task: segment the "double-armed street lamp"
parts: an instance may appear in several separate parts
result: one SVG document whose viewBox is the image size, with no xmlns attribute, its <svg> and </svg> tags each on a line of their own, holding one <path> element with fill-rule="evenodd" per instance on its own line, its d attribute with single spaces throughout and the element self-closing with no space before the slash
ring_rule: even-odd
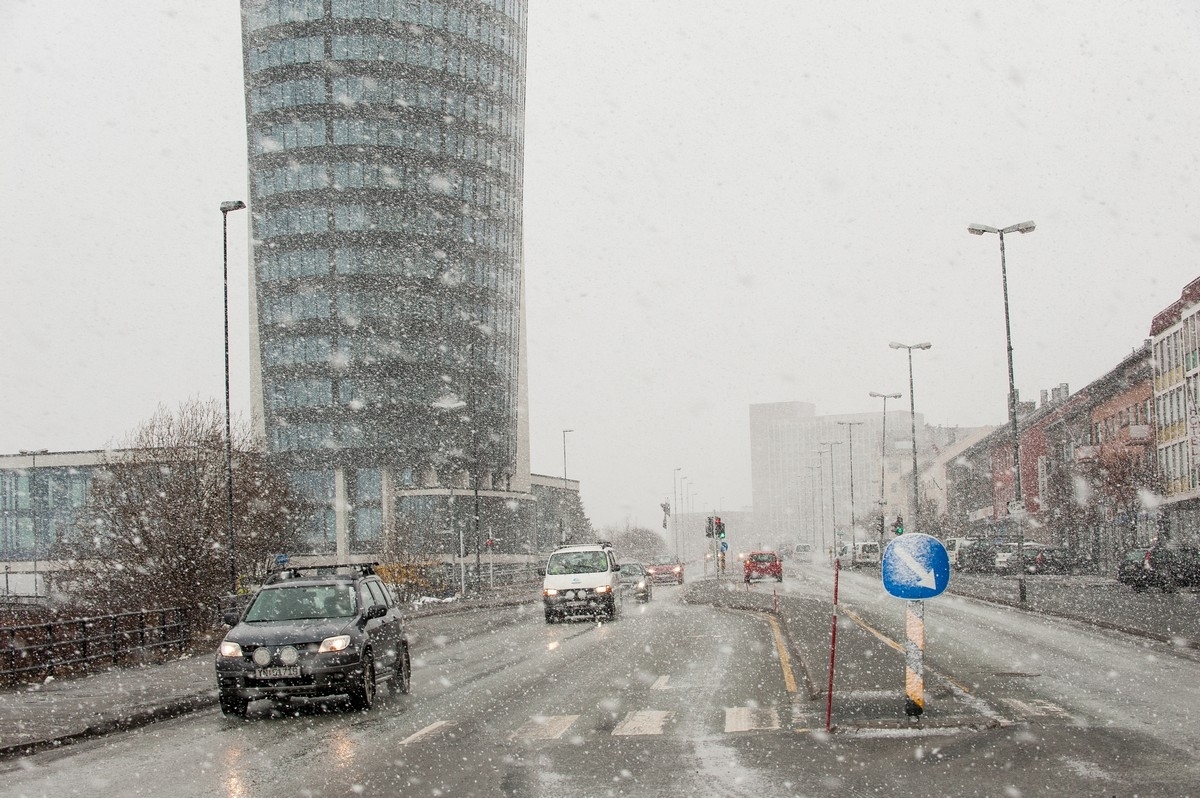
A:
<svg viewBox="0 0 1200 798">
<path fill-rule="evenodd" d="M 893 393 L 889 394 L 871 391 L 868 395 L 873 398 L 879 398 L 883 400 L 881 440 L 881 487 L 879 503 L 880 509 L 880 526 L 881 552 L 882 547 L 885 523 L 884 516 L 886 505 L 886 455 L 887 449 L 886 426 L 886 404 L 888 399 L 901 399 L 901 393 Z"/>
<path fill-rule="evenodd" d="M 853 450 L 853 426 L 860 425 L 864 422 L 839 421 L 836 423 L 847 427 L 848 435 L 848 449 L 850 473 L 850 511 L 851 521 L 850 528 L 851 544 L 855 539 L 855 527 L 856 523 L 855 516 L 854 475 Z"/>
<path fill-rule="evenodd" d="M 836 483 L 833 453 L 833 447 L 842 443 L 839 441 L 831 442 L 820 442 L 820 446 L 829 447 L 828 452 L 830 459 L 831 489 L 831 520 L 833 531 L 834 559 L 837 559 L 838 533 L 836 507 Z"/>
<path fill-rule="evenodd" d="M 681 467 L 676 467 L 673 471 L 673 487 L 671 516 L 672 534 L 674 541 L 676 558 L 678 559 L 682 557 L 680 534 L 678 520 L 679 509 L 678 492 L 678 480 Z"/>
<path fill-rule="evenodd" d="M 239 200 L 221 202 L 220 207 L 223 224 L 224 317 L 224 367 L 225 389 L 225 462 L 227 497 L 226 517 L 229 557 L 230 594 L 237 594 L 237 582 L 233 517 L 233 491 L 230 388 L 230 356 L 228 243 L 227 222 L 229 213 L 246 208 L 245 202 Z"/>
<path fill-rule="evenodd" d="M 1017 414 L 1018 402 L 1015 386 L 1013 363 L 1013 352 L 1005 254 L 1004 236 L 1008 233 L 1017 232 L 1024 234 L 1035 230 L 1035 224 L 1032 220 L 1000 228 L 979 224 L 969 224 L 968 233 L 981 236 L 986 233 L 993 233 L 999 236 L 1007 355 L 1008 381 L 1008 408 L 1012 439 L 1014 484 L 1014 497 L 1012 507 L 1023 509 L 1018 422 Z M 1019 581 L 1020 599 L 1023 603 L 1026 599 L 1023 575 L 1023 525 L 1018 518 L 1018 550 L 1017 554 L 1022 576 Z"/>
<path fill-rule="evenodd" d="M 910 345 L 890 341 L 889 347 L 895 349 L 905 349 L 908 353 L 908 361 L 910 384 L 910 421 L 911 425 L 913 501 L 909 528 L 915 530 L 918 523 L 917 519 L 919 512 L 919 479 L 917 461 L 917 444 L 915 422 L 915 407 L 912 353 L 913 349 L 926 350 L 931 348 L 932 344 L 928 342 Z"/>
</svg>

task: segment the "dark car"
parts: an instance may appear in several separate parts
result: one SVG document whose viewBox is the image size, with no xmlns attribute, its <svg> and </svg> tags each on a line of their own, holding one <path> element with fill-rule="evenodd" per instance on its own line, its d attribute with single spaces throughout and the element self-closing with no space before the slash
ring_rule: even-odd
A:
<svg viewBox="0 0 1200 798">
<path fill-rule="evenodd" d="M 636 601 L 644 603 L 653 599 L 653 585 L 648 573 L 642 564 L 637 562 L 625 562 L 620 564 L 619 580 L 623 591 L 628 595 L 632 596 Z"/>
<path fill-rule="evenodd" d="M 1130 586 L 1135 592 L 1140 592 L 1148 589 L 1153 583 L 1153 574 L 1147 561 L 1148 548 L 1137 548 L 1128 550 L 1117 568 L 1117 580 L 1122 584 Z"/>
<path fill-rule="evenodd" d="M 996 571 L 998 547 L 993 541 L 981 539 L 973 542 L 959 551 L 957 567 L 963 572 L 974 573 L 991 573 Z"/>
<path fill-rule="evenodd" d="M 1170 541 L 1159 540 L 1153 543 L 1145 553 L 1144 568 L 1148 572 L 1147 587 L 1159 587 L 1165 592 L 1170 592 L 1183 587 L 1200 587 L 1200 550 L 1193 546 L 1176 544 Z"/>
<path fill-rule="evenodd" d="M 276 573 L 259 589 L 240 616 L 231 612 L 224 620 L 233 626 L 222 642 L 215 658 L 221 710 L 227 715 L 245 716 L 249 702 L 259 698 L 282 699 L 347 695 L 353 708 L 366 711 L 375 703 L 378 683 L 386 683 L 393 693 L 409 693 L 411 668 L 408 641 L 398 607 L 390 591 L 369 565 L 359 566 L 292 568 Z"/>
</svg>

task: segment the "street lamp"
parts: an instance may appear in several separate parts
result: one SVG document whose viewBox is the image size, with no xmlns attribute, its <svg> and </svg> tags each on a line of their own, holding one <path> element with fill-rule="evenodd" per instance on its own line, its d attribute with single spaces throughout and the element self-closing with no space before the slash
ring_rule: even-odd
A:
<svg viewBox="0 0 1200 798">
<path fill-rule="evenodd" d="M 913 501 L 909 528 L 915 531 L 917 526 L 917 518 L 919 511 L 919 480 L 917 468 L 917 445 L 915 425 L 915 404 L 912 359 L 912 353 L 913 349 L 927 350 L 931 348 L 932 344 L 928 342 L 911 345 L 907 345 L 895 342 L 890 342 L 889 347 L 895 349 L 906 349 L 908 353 L 908 360 L 910 383 L 910 417 L 912 442 Z"/>
<path fill-rule="evenodd" d="M 978 224 L 970 224 L 967 231 L 974 235 L 982 235 L 986 233 L 995 233 L 999 236 L 1007 355 L 1008 379 L 1008 406 L 1012 440 L 1014 480 L 1014 495 L 1013 506 L 1023 509 L 1017 410 L 1017 395 L 1015 385 L 1013 363 L 1013 353 L 1005 255 L 1004 237 L 1006 233 L 1017 232 L 1024 234 L 1035 230 L 1035 224 L 1032 220 L 1001 228 Z M 1019 581 L 1020 601 L 1025 601 L 1025 585 L 1023 577 L 1023 526 L 1018 522 L 1018 561 L 1022 575 Z"/>
<path fill-rule="evenodd" d="M 820 445 L 829 447 L 831 482 L 831 521 L 833 529 L 834 549 L 834 558 L 837 559 L 838 532 L 836 511 L 835 472 L 833 454 L 833 446 L 840 445 L 840 441 L 832 442 L 821 442 Z"/>
<path fill-rule="evenodd" d="M 888 399 L 898 399 L 902 396 L 898 393 L 888 394 L 871 391 L 868 395 L 873 398 L 879 398 L 883 400 L 881 443 L 881 489 L 879 502 L 880 508 L 880 543 L 882 552 L 885 524 L 884 516 L 886 505 L 886 453 L 887 449 L 886 432 L 886 403 Z"/>
<path fill-rule="evenodd" d="M 562 496 L 560 499 L 560 511 L 559 515 L 560 531 L 560 543 L 565 545 L 566 541 L 566 532 L 564 512 L 562 505 L 567 496 L 567 434 L 575 431 L 573 429 L 562 429 L 563 453 L 563 477 Z"/>
<path fill-rule="evenodd" d="M 681 551 L 678 518 L 679 509 L 678 490 L 678 485 L 679 473 L 682 467 L 676 467 L 673 471 L 673 493 L 672 497 L 673 507 L 671 515 L 672 533 L 675 545 L 675 555 L 677 560 L 681 560 Z"/>
<path fill-rule="evenodd" d="M 230 212 L 247 208 L 242 200 L 221 202 L 220 209 L 222 213 L 223 231 L 224 314 L 224 366 L 225 388 L 225 428 L 227 509 L 226 518 L 229 553 L 230 589 L 232 594 L 236 595 L 237 585 L 234 530 L 233 525 L 233 492 L 230 389 L 229 299 L 229 285 L 227 220 Z"/>
<path fill-rule="evenodd" d="M 848 432 L 850 476 L 850 500 L 851 522 L 850 528 L 851 542 L 853 545 L 855 538 L 855 508 L 854 485 L 853 444 L 853 439 L 852 434 L 853 426 L 860 425 L 864 422 L 837 421 L 839 425 L 847 426 Z"/>
</svg>

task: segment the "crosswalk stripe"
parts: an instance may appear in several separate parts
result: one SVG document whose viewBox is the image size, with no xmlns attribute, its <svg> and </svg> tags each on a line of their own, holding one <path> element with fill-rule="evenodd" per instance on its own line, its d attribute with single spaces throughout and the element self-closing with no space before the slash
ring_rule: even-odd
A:
<svg viewBox="0 0 1200 798">
<path fill-rule="evenodd" d="M 612 736 L 662 735 L 665 724 L 669 721 L 673 713 L 666 711 L 639 711 L 628 713 L 612 731 Z"/>
<path fill-rule="evenodd" d="M 650 689 L 667 689 L 667 684 L 670 677 L 666 675 L 662 675 L 656 679 L 656 681 L 651 685 Z"/>
<path fill-rule="evenodd" d="M 561 715 L 559 716 L 535 716 L 529 719 L 525 724 L 512 734 L 510 739 L 557 739 L 578 719 L 580 715 Z"/>
<path fill-rule="evenodd" d="M 780 721 L 774 708 L 729 707 L 725 709 L 725 732 L 729 733 L 759 730 L 776 730 L 780 728 Z"/>
</svg>

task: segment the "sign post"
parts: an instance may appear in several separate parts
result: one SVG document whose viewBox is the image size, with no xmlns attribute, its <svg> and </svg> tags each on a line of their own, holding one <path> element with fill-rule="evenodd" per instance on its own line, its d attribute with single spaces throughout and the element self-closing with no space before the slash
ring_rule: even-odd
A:
<svg viewBox="0 0 1200 798">
<path fill-rule="evenodd" d="M 884 552 L 881 565 L 881 573 L 884 589 L 892 596 L 906 600 L 905 688 L 906 694 L 905 713 L 913 717 L 920 716 L 924 710 L 923 656 L 925 644 L 924 613 L 924 600 L 940 595 L 949 584 L 950 570 L 948 553 L 942 543 L 932 536 L 917 533 L 900 536 L 890 542 Z"/>
</svg>

